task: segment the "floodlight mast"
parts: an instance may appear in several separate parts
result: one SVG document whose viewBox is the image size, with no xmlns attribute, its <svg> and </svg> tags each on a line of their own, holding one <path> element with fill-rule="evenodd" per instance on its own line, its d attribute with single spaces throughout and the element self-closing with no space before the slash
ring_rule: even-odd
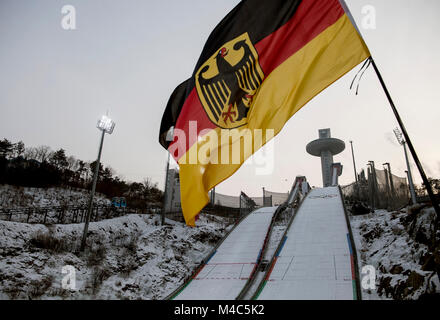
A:
<svg viewBox="0 0 440 320">
<path fill-rule="evenodd" d="M 99 149 L 98 153 L 98 157 L 96 163 L 91 192 L 89 200 L 85 224 L 81 244 L 80 251 L 83 251 L 86 245 L 86 241 L 88 230 L 88 226 L 90 221 L 92 209 L 94 195 L 95 193 L 100 164 L 100 162 L 105 133 L 112 134 L 113 130 L 114 130 L 115 124 L 111 119 L 104 115 L 97 123 L 97 128 L 102 131 Z"/>
<path fill-rule="evenodd" d="M 167 198 L 168 194 L 167 191 L 168 187 L 169 171 L 170 154 L 168 150 L 167 153 L 168 153 L 167 158 L 168 156 L 167 161 L 165 178 L 164 194 L 163 199 L 163 206 L 161 214 L 161 225 L 164 225 L 165 223 L 165 213 L 167 202 Z"/>
<path fill-rule="evenodd" d="M 402 132 L 397 128 L 393 130 L 399 143 L 399 144 L 403 145 L 406 162 L 407 168 L 407 176 L 410 188 L 411 199 L 413 204 L 416 204 L 417 202 L 414 185 L 411 171 L 407 152 L 406 145 L 406 141 L 404 140 Z"/>
<path fill-rule="evenodd" d="M 404 140 L 402 132 L 397 128 L 396 128 L 393 130 L 397 140 L 398 140 L 399 144 L 403 145 L 405 142 L 405 140 Z"/>
<path fill-rule="evenodd" d="M 353 148 L 353 141 L 350 140 L 349 142 L 351 145 L 352 158 L 353 162 L 354 169 L 355 179 L 356 184 L 358 181 L 357 173 L 356 169 L 355 158 Z"/>
<path fill-rule="evenodd" d="M 165 212 L 167 204 L 168 191 L 169 168 L 170 160 L 170 153 L 167 149 L 167 161 L 165 177 L 164 193 L 163 198 L 163 205 L 161 215 L 161 225 L 165 225 Z M 166 141 L 170 142 L 174 141 L 174 127 L 175 126 L 171 127 L 167 133 L 166 137 Z"/>
</svg>

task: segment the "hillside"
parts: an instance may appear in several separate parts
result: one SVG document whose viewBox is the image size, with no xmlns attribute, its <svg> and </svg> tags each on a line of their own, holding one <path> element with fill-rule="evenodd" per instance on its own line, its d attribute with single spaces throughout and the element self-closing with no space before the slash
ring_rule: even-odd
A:
<svg viewBox="0 0 440 320">
<path fill-rule="evenodd" d="M 166 226 L 160 226 L 160 217 L 155 215 L 142 215 L 133 214 L 122 217 L 90 223 L 88 242 L 91 248 L 84 253 L 75 253 L 81 237 L 83 224 L 59 225 L 50 226 L 0 221 L 0 299 L 162 299 L 180 285 L 190 275 L 201 260 L 226 233 L 227 227 L 219 218 L 204 214 L 199 220 L 196 228 L 188 228 L 183 224 L 168 220 Z M 61 285 L 63 278 L 62 268 L 67 265 L 73 266 L 76 271 L 76 290 L 64 290 Z"/>
<path fill-rule="evenodd" d="M 393 300 L 413 300 L 440 296 L 440 284 L 439 280 L 440 268 L 440 249 L 438 242 L 440 235 L 435 233 L 434 225 L 436 216 L 433 208 L 425 205 L 417 205 L 397 211 L 389 212 L 381 209 L 367 215 L 351 217 L 351 223 L 358 253 L 360 270 L 362 266 L 371 265 L 376 269 L 376 290 L 363 291 L 363 299 L 368 300 L 386 299 Z M 437 236 L 437 246 L 433 243 Z"/>
<path fill-rule="evenodd" d="M 44 188 L 20 187 L 0 184 L 0 208 L 13 208 L 30 207 L 75 206 L 86 205 L 89 199 L 90 191 L 83 189 L 67 189 L 58 187 Z M 95 195 L 94 202 L 98 204 L 109 204 L 112 202 L 102 194 L 96 193 Z"/>
</svg>

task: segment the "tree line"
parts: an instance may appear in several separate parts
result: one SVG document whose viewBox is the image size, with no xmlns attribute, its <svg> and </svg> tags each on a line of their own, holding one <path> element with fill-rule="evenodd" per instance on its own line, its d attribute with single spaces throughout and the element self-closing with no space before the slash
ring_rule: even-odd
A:
<svg viewBox="0 0 440 320">
<path fill-rule="evenodd" d="M 97 161 L 89 162 L 78 159 L 71 155 L 67 155 L 65 149 L 53 150 L 48 146 L 26 147 L 22 141 L 12 142 L 5 138 L 0 143 L 0 184 L 7 184 L 26 187 L 60 187 L 90 189 Z M 109 198 L 125 196 L 128 206 L 136 208 L 144 208 L 148 206 L 156 206 L 162 204 L 163 192 L 157 188 L 157 183 L 152 183 L 151 178 L 145 178 L 142 183 L 136 182 L 128 182 L 117 176 L 113 169 L 100 163 L 96 190 Z"/>
</svg>

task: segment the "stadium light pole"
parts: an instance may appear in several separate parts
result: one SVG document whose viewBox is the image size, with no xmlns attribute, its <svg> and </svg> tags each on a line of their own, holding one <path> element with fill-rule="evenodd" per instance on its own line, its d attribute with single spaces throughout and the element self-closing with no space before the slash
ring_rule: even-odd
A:
<svg viewBox="0 0 440 320">
<path fill-rule="evenodd" d="M 440 207 L 438 201 L 433 192 L 431 184 L 428 179 L 425 173 L 422 165 L 420 161 L 400 116 L 389 92 L 382 76 L 373 58 L 370 57 L 371 64 L 373 67 L 386 96 L 397 121 L 410 151 L 412 155 L 414 161 L 418 169 L 432 204 L 437 216 L 437 222 L 440 222 Z"/>
<path fill-rule="evenodd" d="M 164 225 L 165 223 L 165 211 L 167 203 L 168 188 L 169 170 L 170 154 L 167 150 L 168 155 L 167 156 L 167 161 L 165 177 L 164 193 L 163 200 L 163 206 L 161 214 L 161 225 Z"/>
<path fill-rule="evenodd" d="M 406 142 L 401 131 L 397 128 L 393 130 L 398 141 L 403 147 L 406 161 L 407 169 L 408 182 L 409 182 L 412 203 L 415 204 L 417 203 L 415 191 L 413 181 L 412 175 L 409 162 L 406 146 Z"/>
<path fill-rule="evenodd" d="M 356 166 L 355 162 L 355 158 L 353 148 L 353 141 L 349 140 L 351 141 L 349 141 L 351 145 L 352 156 L 354 169 L 355 179 L 356 184 L 358 181 Z"/>
<path fill-rule="evenodd" d="M 167 205 L 168 189 L 169 171 L 170 157 L 170 153 L 167 149 L 167 161 L 165 177 L 164 191 L 163 200 L 163 204 L 161 214 L 161 225 L 165 225 L 165 210 Z M 175 126 L 171 127 L 167 133 L 166 137 L 166 141 L 171 142 L 174 140 L 174 127 Z"/>
<path fill-rule="evenodd" d="M 80 251 L 83 251 L 86 245 L 86 240 L 88 231 L 88 227 L 90 220 L 92 209 L 94 195 L 95 193 L 100 164 L 100 160 L 101 156 L 104 139 L 105 133 L 112 134 L 113 130 L 114 130 L 115 124 L 106 114 L 97 122 L 97 128 L 102 131 L 99 149 L 98 153 L 98 157 L 96 163 L 91 192 L 88 204 L 87 214 L 86 217 L 81 244 Z"/>
</svg>

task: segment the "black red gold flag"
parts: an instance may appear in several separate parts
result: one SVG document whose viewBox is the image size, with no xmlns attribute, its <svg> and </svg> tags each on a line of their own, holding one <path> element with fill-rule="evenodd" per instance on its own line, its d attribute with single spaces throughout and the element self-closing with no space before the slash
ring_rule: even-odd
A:
<svg viewBox="0 0 440 320">
<path fill-rule="evenodd" d="M 176 88 L 169 101 L 162 119 L 159 141 L 171 154 L 179 165 L 182 210 L 187 224 L 194 226 L 196 216 L 209 201 L 208 191 L 229 177 L 240 167 L 242 163 L 278 133 L 289 119 L 310 100 L 361 62 L 370 56 L 368 49 L 339 0 L 243 0 L 214 29 L 207 41 L 191 77 Z M 168 142 L 165 138 L 170 128 L 174 128 L 174 141 Z M 238 147 L 240 154 L 237 160 L 231 151 Z M 243 139 L 250 135 L 253 143 L 243 143 Z M 230 133 L 230 138 L 220 139 L 225 132 Z"/>
</svg>

